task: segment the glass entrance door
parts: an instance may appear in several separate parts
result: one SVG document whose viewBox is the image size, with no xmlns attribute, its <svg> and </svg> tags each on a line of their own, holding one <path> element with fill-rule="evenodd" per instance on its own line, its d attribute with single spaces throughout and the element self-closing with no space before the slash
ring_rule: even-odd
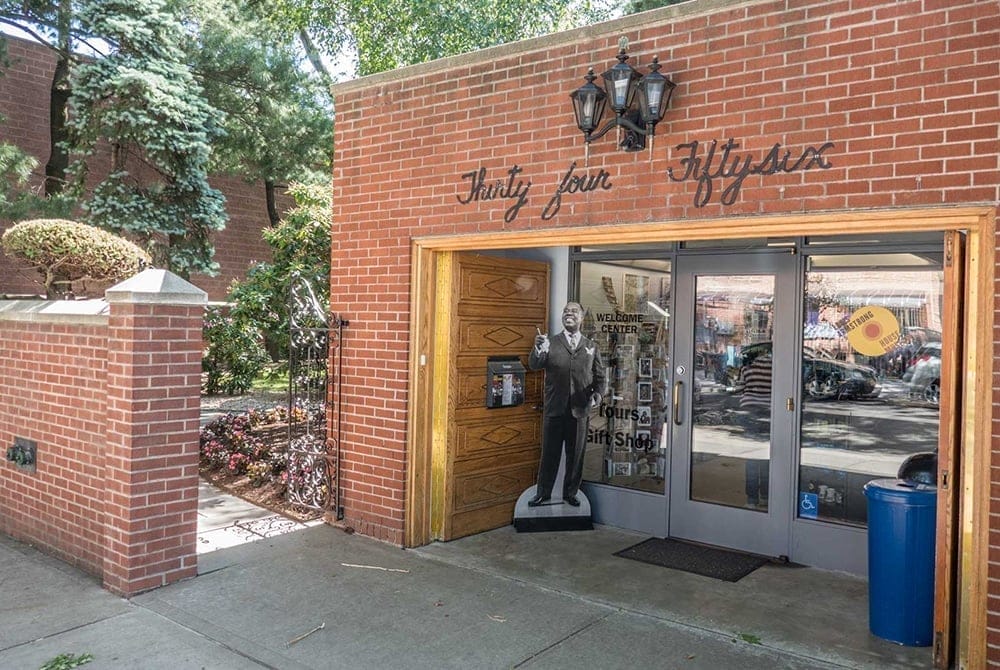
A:
<svg viewBox="0 0 1000 670">
<path fill-rule="evenodd" d="M 646 249 L 627 257 L 619 250 L 577 263 L 577 296 L 587 310 L 583 331 L 596 341 L 608 366 L 609 393 L 591 417 L 584 471 L 585 487 L 598 523 L 787 558 L 795 563 L 866 574 L 867 517 L 863 486 L 872 479 L 892 477 L 908 458 L 932 456 L 937 448 L 943 365 L 942 332 L 949 327 L 944 318 L 942 257 L 939 240 L 881 240 L 841 237 L 797 242 L 796 253 L 775 253 L 760 242 L 752 252 L 707 252 L 693 248 L 660 253 Z"/>
<path fill-rule="evenodd" d="M 797 257 L 790 254 L 687 256 L 677 260 L 671 424 L 673 435 L 670 475 L 670 536 L 772 556 L 788 556 L 789 522 L 794 505 L 791 481 L 795 407 L 795 306 Z"/>
</svg>

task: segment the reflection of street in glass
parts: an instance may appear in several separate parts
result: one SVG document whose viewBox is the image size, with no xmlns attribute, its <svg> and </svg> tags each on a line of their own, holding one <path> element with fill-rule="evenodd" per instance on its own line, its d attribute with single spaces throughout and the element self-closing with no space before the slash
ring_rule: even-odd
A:
<svg viewBox="0 0 1000 670">
<path fill-rule="evenodd" d="M 907 385 L 899 381 L 886 381 L 882 397 L 872 400 L 804 400 L 801 417 L 800 481 L 796 489 L 817 494 L 817 518 L 842 522 L 864 524 L 866 518 L 862 488 L 865 482 L 878 478 L 894 477 L 901 463 L 910 455 L 935 450 L 937 442 L 939 420 L 937 407 L 909 400 Z M 692 461 L 692 495 L 698 499 L 733 506 L 747 506 L 753 509 L 766 509 L 766 475 L 761 466 L 768 465 L 770 443 L 767 435 L 747 431 L 748 415 L 740 406 L 740 395 L 735 389 L 702 394 L 695 406 Z"/>
</svg>

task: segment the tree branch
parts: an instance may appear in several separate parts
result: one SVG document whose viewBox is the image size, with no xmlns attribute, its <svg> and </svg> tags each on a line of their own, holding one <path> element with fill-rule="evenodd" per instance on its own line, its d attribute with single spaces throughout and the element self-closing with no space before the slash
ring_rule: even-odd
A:
<svg viewBox="0 0 1000 670">
<path fill-rule="evenodd" d="M 334 80 L 322 60 L 318 50 L 308 32 L 303 28 L 298 31 L 298 36 L 308 59 L 314 69 L 324 81 L 324 84 L 328 89 Z"/>
</svg>

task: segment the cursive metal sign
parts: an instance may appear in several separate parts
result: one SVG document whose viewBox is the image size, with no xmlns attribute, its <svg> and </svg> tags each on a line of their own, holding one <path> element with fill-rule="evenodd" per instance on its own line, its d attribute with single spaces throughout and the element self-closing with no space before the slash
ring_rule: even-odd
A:
<svg viewBox="0 0 1000 670">
<path fill-rule="evenodd" d="M 667 169 L 668 178 L 673 182 L 698 181 L 693 204 L 697 207 L 702 207 L 708 203 L 714 191 L 716 182 L 725 179 L 733 179 L 721 192 L 720 203 L 725 206 L 735 204 L 745 179 L 752 175 L 771 175 L 781 172 L 789 173 L 799 170 L 806 170 L 815 166 L 826 170 L 833 166 L 824 154 L 835 146 L 830 142 L 823 143 L 819 148 L 808 147 L 791 163 L 792 150 L 782 150 L 782 145 L 776 142 L 763 159 L 755 163 L 752 155 L 736 153 L 741 146 L 731 138 L 719 149 L 717 139 L 710 142 L 703 158 L 698 156 L 700 145 L 698 141 L 677 145 L 676 151 L 686 150 L 688 155 L 680 160 L 684 173 L 676 177 L 673 166 Z"/>
<path fill-rule="evenodd" d="M 487 171 L 485 167 L 481 167 L 477 170 L 460 175 L 462 180 L 469 180 L 469 192 L 464 196 L 458 196 L 459 203 L 468 204 L 475 201 L 485 201 L 499 199 L 512 199 L 516 201 L 505 211 L 504 220 L 508 223 L 512 222 L 517 216 L 520 210 L 526 203 L 531 184 L 530 180 L 526 183 L 522 180 L 518 179 L 515 186 L 515 180 L 523 170 L 516 163 L 507 173 L 507 180 L 496 180 L 488 184 L 486 178 Z"/>
<path fill-rule="evenodd" d="M 696 141 L 677 145 L 674 151 L 683 152 L 679 167 L 668 167 L 666 172 L 668 180 L 678 183 L 692 181 L 697 183 L 694 198 L 695 207 L 702 207 L 709 203 L 715 191 L 721 189 L 719 201 L 724 207 L 736 203 L 746 178 L 756 175 L 764 176 L 813 169 L 829 169 L 833 166 L 827 154 L 835 146 L 831 141 L 816 147 L 807 147 L 797 155 L 777 142 L 759 161 L 752 154 L 739 152 L 740 144 L 731 138 L 724 143 L 714 140 L 707 144 Z M 462 192 L 456 197 L 461 204 L 498 200 L 513 200 L 504 212 L 504 222 L 512 223 L 527 203 L 532 181 L 524 177 L 522 168 L 515 164 L 501 179 L 487 180 L 487 169 L 483 167 L 462 174 L 461 179 L 465 184 Z M 612 190 L 611 174 L 604 170 L 577 172 L 577 163 L 573 162 L 561 177 L 552 195 L 541 214 L 543 221 L 554 218 L 562 206 L 564 197 L 599 190 Z"/>
</svg>

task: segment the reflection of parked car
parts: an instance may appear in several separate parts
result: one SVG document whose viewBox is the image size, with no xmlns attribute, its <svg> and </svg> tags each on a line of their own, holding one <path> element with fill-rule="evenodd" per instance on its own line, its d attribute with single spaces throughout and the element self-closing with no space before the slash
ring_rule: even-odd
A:
<svg viewBox="0 0 1000 670">
<path fill-rule="evenodd" d="M 878 397 L 881 391 L 875 370 L 869 367 L 838 360 L 819 350 L 803 347 L 802 373 L 803 395 L 815 398 L 848 399 L 868 399 Z M 741 352 L 743 366 L 748 365 L 758 356 L 772 351 L 772 342 L 761 342 L 744 347 Z"/>
<path fill-rule="evenodd" d="M 939 404 L 940 396 L 941 342 L 928 342 L 919 348 L 912 358 L 903 375 L 903 381 L 907 383 L 910 397 L 922 399 L 935 405 Z"/>
</svg>

